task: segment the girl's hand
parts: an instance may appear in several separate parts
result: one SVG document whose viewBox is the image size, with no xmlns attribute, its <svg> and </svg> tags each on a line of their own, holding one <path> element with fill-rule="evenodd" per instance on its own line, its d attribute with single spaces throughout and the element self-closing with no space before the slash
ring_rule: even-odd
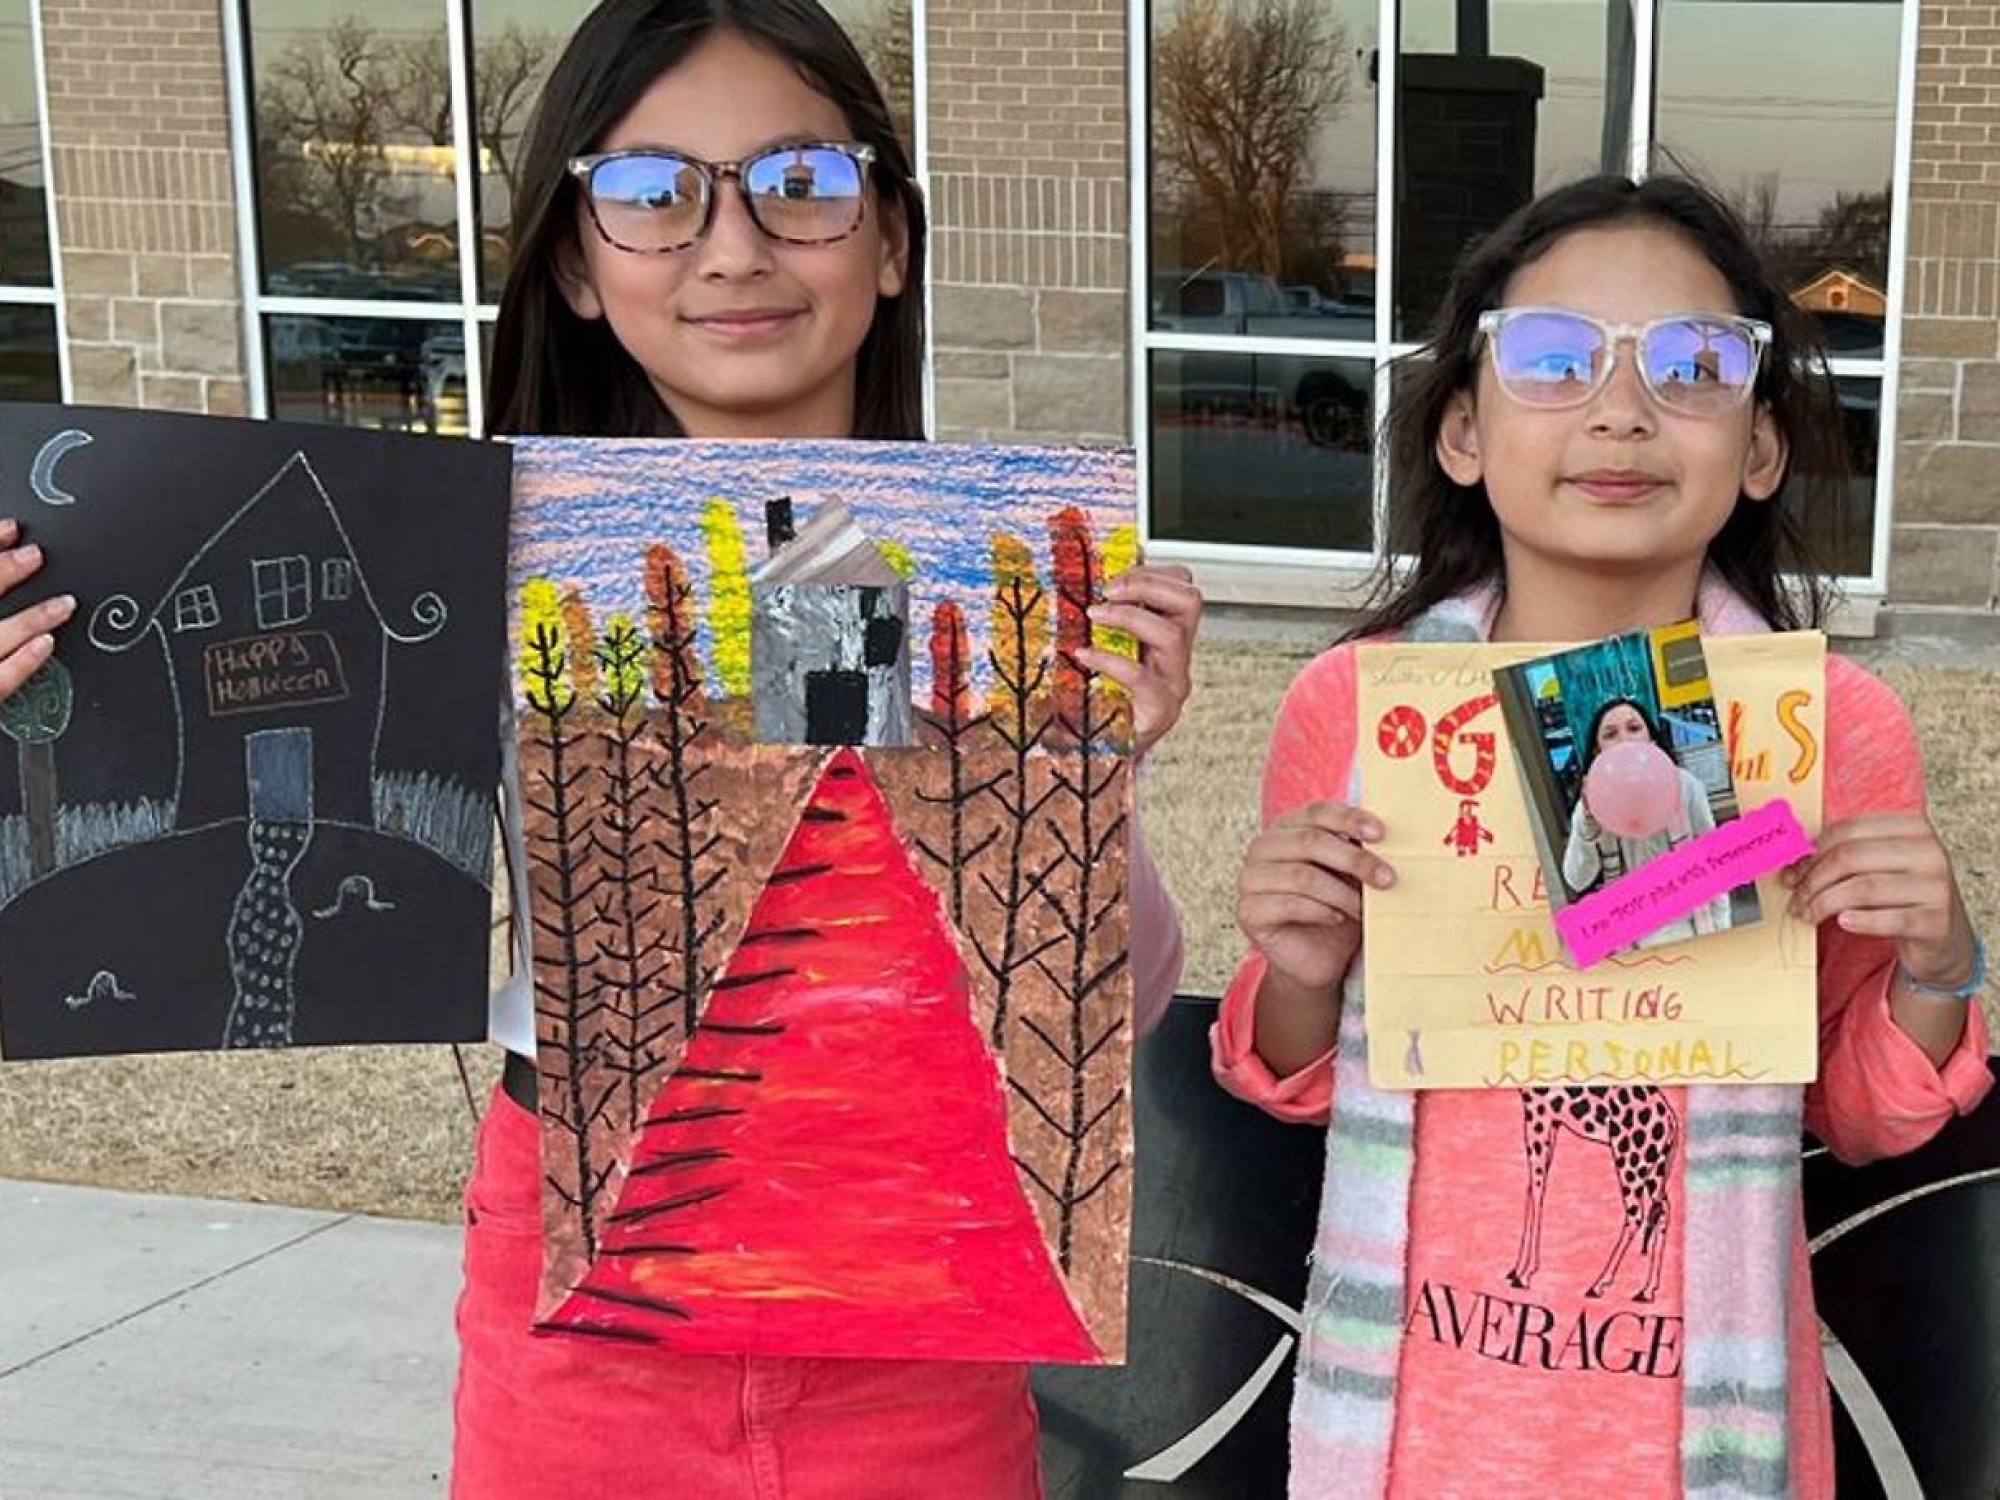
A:
<svg viewBox="0 0 2000 1500">
<path fill-rule="evenodd" d="M 76 608 L 73 596 L 63 595 L 0 617 L 0 703 L 11 697 L 53 655 L 54 647 L 53 631 L 68 620 Z M 12 549 L 0 552 L 0 597 L 34 574 L 42 566 L 42 551 L 37 545 L 14 546 L 20 533 L 17 522 L 0 519 L 0 548 Z"/>
<path fill-rule="evenodd" d="M 1143 756 L 1177 721 L 1192 690 L 1191 661 L 1195 636 L 1202 609 L 1202 598 L 1187 567 L 1175 565 L 1141 565 L 1128 570 L 1106 584 L 1103 601 L 1088 611 L 1093 623 L 1124 631 L 1140 643 L 1138 660 L 1091 646 L 1074 653 L 1079 664 L 1121 685 L 1131 697 L 1135 756 Z"/>
<path fill-rule="evenodd" d="M 1816 925 L 1835 918 L 1845 931 L 1894 938 L 1902 966 L 1921 982 L 1949 989 L 1967 981 L 1974 967 L 1973 933 L 1955 878 L 1951 861 L 1927 817 L 1921 812 L 1864 816 L 1837 824 L 1822 833 L 1816 852 L 1786 872 L 1792 915 Z"/>
<path fill-rule="evenodd" d="M 1385 889 L 1395 883 L 1394 869 L 1364 846 L 1383 837 L 1382 825 L 1372 814 L 1338 801 L 1322 801 L 1294 810 L 1274 820 L 1248 847 L 1239 879 L 1237 917 L 1240 929 L 1263 954 L 1272 970 L 1301 988 L 1322 993 L 1331 991 L 1345 973 L 1361 941 L 1362 883 Z"/>
</svg>

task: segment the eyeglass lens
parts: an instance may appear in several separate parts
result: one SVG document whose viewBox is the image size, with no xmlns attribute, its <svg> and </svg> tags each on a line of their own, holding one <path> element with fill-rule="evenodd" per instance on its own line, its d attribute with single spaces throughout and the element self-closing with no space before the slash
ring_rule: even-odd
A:
<svg viewBox="0 0 2000 1500">
<path fill-rule="evenodd" d="M 860 221 L 864 181 L 862 165 L 847 153 L 827 147 L 783 147 L 743 161 L 740 169 L 744 195 L 754 222 L 771 238 L 798 243 L 824 242 L 850 234 Z M 634 250 L 668 250 L 689 244 L 700 236 L 707 216 L 709 184 L 704 166 L 675 154 L 647 152 L 609 158 L 595 166 L 587 185 L 598 222 L 611 242 Z"/>
<path fill-rule="evenodd" d="M 1638 358 L 1644 383 L 1663 404 L 1697 413 L 1738 404 L 1755 380 L 1759 348 L 1750 333 L 1736 324 L 1694 317 L 1670 319 L 1649 329 L 1638 342 Z M 1559 406 L 1580 402 L 1596 389 L 1608 372 L 1610 355 L 1604 330 L 1589 320 L 1560 312 L 1526 311 L 1505 319 L 1494 338 L 1496 372 L 1510 395 L 1528 404 Z"/>
</svg>

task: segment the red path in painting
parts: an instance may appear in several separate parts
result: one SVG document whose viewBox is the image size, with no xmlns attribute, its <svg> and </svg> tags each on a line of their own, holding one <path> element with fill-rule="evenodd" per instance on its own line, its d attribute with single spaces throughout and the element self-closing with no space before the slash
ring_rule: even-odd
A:
<svg viewBox="0 0 2000 1500">
<path fill-rule="evenodd" d="M 658 1342 L 689 1351 L 1092 1362 L 1102 1357 L 1070 1301 L 1008 1155 L 1003 1082 L 970 1011 L 966 973 L 939 903 L 897 838 L 888 808 L 859 755 L 843 749 L 830 758 L 711 998 L 682 1063 L 657 1095 L 594 1265 L 546 1325 Z"/>
</svg>

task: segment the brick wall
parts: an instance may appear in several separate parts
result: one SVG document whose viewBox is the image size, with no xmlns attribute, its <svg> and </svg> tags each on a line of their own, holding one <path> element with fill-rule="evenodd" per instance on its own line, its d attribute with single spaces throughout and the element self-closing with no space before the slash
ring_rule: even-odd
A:
<svg viewBox="0 0 2000 1500">
<path fill-rule="evenodd" d="M 47 90 L 75 400 L 235 414 L 245 410 L 241 320 L 222 28 L 218 0 L 43 0 Z"/>
<path fill-rule="evenodd" d="M 930 203 L 935 231 L 934 296 L 939 427 L 942 436 L 1128 442 L 1126 5 L 1123 0 L 933 0 L 928 6 Z"/>
<path fill-rule="evenodd" d="M 1895 605 L 1989 611 L 2000 598 L 2000 7 L 1991 0 L 1924 0 L 1920 21 L 1915 110 L 1890 601 Z"/>
</svg>

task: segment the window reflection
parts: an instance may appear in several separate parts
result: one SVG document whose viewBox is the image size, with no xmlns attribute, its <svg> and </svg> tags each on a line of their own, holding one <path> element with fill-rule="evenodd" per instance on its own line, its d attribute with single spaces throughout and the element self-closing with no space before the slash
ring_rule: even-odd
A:
<svg viewBox="0 0 2000 1500">
<path fill-rule="evenodd" d="M 1372 367 L 1370 361 L 1317 359 L 1294 355 L 1155 351 L 1151 357 L 1151 511 L 1153 536 L 1176 539 L 1364 551 L 1372 547 Z"/>
<path fill-rule="evenodd" d="M 1882 4 L 1770 3 L 1766 0 L 1665 0 L 1661 12 L 1656 167 L 1694 171 L 1729 195 L 1794 302 L 1814 316 L 1835 356 L 1880 358 L 1886 315 L 1896 96 L 1901 25 L 1900 7 Z M 1781 87 L 1772 86 L 1767 60 L 1777 54 L 1787 58 Z"/>
<path fill-rule="evenodd" d="M 60 401 L 61 393 L 55 309 L 45 306 L 0 304 L 0 401 Z"/>
<path fill-rule="evenodd" d="M 267 356 L 273 417 L 384 429 L 462 435 L 467 432 L 465 351 L 462 326 L 455 322 L 383 318 L 336 318 L 277 316 L 266 319 Z"/>
<path fill-rule="evenodd" d="M 1377 8 L 1360 0 L 1163 0 L 1153 11 L 1151 86 L 1153 182 L 1151 196 L 1152 326 L 1164 331 L 1369 340 L 1373 338 L 1375 206 L 1374 54 Z"/>
<path fill-rule="evenodd" d="M 1867 574 L 1871 566 L 1881 418 L 1880 405 L 1882 383 L 1879 378 L 1840 378 L 1836 383 L 1849 472 L 1841 503 L 1835 507 L 1805 506 L 1802 517 L 1817 560 L 1843 574 Z M 1800 478 L 1795 474 L 1787 483 L 1794 487 Z"/>
<path fill-rule="evenodd" d="M 28 0 L 0 0 L 0 285 L 50 286 L 51 272 L 46 206 L 46 182 L 42 151 Z"/>
<path fill-rule="evenodd" d="M 883 90 L 898 136 L 914 159 L 916 148 L 914 109 L 913 38 L 911 0 L 827 0 L 826 8 L 849 34 Z"/>
<path fill-rule="evenodd" d="M 1409 0 L 1404 6 L 1398 81 L 1396 337 L 1415 340 L 1426 336 L 1452 270 L 1466 246 L 1541 191 L 1590 172 L 1629 170 L 1633 50 L 1628 6 L 1621 0 L 1556 3 L 1552 0 Z"/>
<path fill-rule="evenodd" d="M 570 34 L 592 7 L 587 0 L 477 0 L 470 10 L 475 134 L 479 146 L 482 296 L 497 301 L 510 264 L 513 204 L 534 105 Z"/>
<path fill-rule="evenodd" d="M 259 220 L 266 290 L 274 294 L 366 298 L 434 298 L 456 296 L 459 284 L 450 73 L 442 9 L 389 0 L 335 0 L 324 6 L 285 6 L 274 0 L 251 0 L 250 22 Z"/>
</svg>

